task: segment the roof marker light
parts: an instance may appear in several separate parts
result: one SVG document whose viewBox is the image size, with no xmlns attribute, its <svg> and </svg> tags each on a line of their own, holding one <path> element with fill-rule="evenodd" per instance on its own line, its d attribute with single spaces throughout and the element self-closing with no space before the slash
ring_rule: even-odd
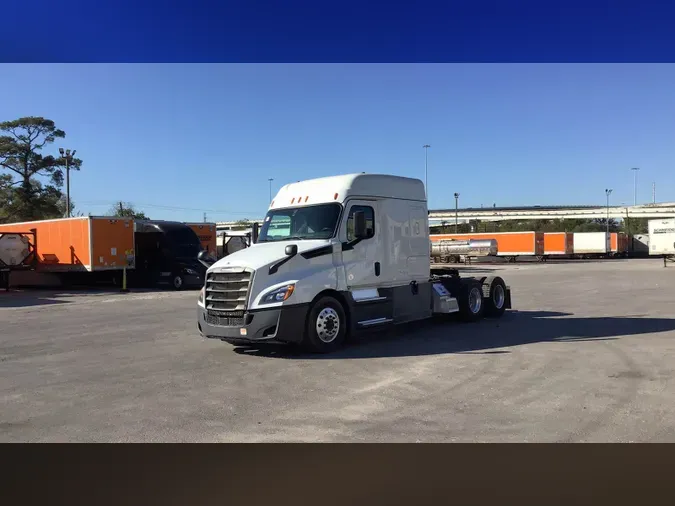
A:
<svg viewBox="0 0 675 506">
<path fill-rule="evenodd" d="M 295 200 L 295 198 L 293 198 L 291 202 L 291 204 L 293 204 Z"/>
<path fill-rule="evenodd" d="M 337 200 L 338 196 L 338 193 L 335 193 L 334 196 L 334 200 Z"/>
<path fill-rule="evenodd" d="M 308 199 L 308 196 L 306 196 L 304 200 L 306 203 Z"/>
<path fill-rule="evenodd" d="M 270 207 L 273 207 L 274 205 L 274 201 L 273 199 L 270 205 Z"/>
</svg>

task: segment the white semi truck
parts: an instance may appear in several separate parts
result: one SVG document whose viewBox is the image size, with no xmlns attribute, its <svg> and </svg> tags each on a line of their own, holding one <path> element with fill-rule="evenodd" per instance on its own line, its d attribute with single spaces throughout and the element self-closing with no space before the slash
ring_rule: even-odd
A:
<svg viewBox="0 0 675 506">
<path fill-rule="evenodd" d="M 475 321 L 483 316 L 500 317 L 511 305 L 510 290 L 500 277 L 461 278 L 456 270 L 431 271 L 430 262 L 430 244 L 427 207 L 424 185 L 420 180 L 398 176 L 360 173 L 301 181 L 283 186 L 272 201 L 255 244 L 215 262 L 208 268 L 205 285 L 199 294 L 197 313 L 199 331 L 202 336 L 219 339 L 234 344 L 293 343 L 302 345 L 316 352 L 330 352 L 340 347 L 348 337 L 369 329 L 456 313 L 465 321 Z"/>
</svg>

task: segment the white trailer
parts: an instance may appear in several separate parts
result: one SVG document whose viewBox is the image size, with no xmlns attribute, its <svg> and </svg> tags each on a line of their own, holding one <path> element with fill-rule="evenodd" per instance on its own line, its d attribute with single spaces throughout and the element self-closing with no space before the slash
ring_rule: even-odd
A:
<svg viewBox="0 0 675 506">
<path fill-rule="evenodd" d="M 611 251 L 611 234 L 604 232 L 573 232 L 573 255 L 578 256 L 587 257 L 608 255 Z"/>
<path fill-rule="evenodd" d="M 675 217 L 668 219 L 661 219 L 649 220 L 648 224 L 649 238 L 649 255 L 662 256 L 666 259 L 675 259 Z"/>
<path fill-rule="evenodd" d="M 371 329 L 453 313 L 468 321 L 475 321 L 483 316 L 500 317 L 511 305 L 510 290 L 501 277 L 461 278 L 457 270 L 443 270 L 447 275 L 431 271 L 428 214 L 424 185 L 420 180 L 396 176 L 360 173 L 309 180 L 286 185 L 279 190 L 267 211 L 257 242 L 250 247 L 227 256 L 209 267 L 204 288 L 200 292 L 197 307 L 198 329 L 201 335 L 236 344 L 283 343 L 300 344 L 316 352 L 328 352 L 339 348 L 349 336 Z"/>
</svg>

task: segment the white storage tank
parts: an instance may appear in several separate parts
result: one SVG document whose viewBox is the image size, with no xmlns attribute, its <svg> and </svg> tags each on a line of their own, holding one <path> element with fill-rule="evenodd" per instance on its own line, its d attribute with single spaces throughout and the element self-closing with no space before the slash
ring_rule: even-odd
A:
<svg viewBox="0 0 675 506">
<path fill-rule="evenodd" d="M 611 234 L 604 232 L 575 232 L 573 235 L 573 250 L 574 254 L 607 254 L 611 248 Z"/>
</svg>

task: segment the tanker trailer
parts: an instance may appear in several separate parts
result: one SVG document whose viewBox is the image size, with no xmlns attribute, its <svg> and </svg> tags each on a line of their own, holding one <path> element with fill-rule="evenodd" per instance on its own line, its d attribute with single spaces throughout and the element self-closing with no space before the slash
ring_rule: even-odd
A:
<svg viewBox="0 0 675 506">
<path fill-rule="evenodd" d="M 499 253 L 496 239 L 464 240 L 445 240 L 435 241 L 430 243 L 430 255 L 434 262 L 447 263 L 457 263 L 468 258 L 474 257 L 495 256 Z"/>
</svg>

